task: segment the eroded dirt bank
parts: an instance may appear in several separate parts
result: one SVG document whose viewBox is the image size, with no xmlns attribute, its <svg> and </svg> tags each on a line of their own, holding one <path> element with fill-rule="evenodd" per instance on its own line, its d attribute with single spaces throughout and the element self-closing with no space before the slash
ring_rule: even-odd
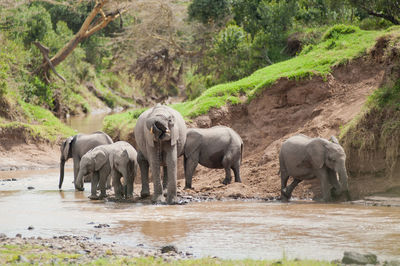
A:
<svg viewBox="0 0 400 266">
<path fill-rule="evenodd" d="M 224 175 L 224 170 L 210 170 L 199 166 L 193 182 L 195 193 L 235 197 L 249 197 L 272 198 L 279 196 L 280 186 L 278 154 L 282 142 L 291 136 L 300 133 L 310 136 L 328 138 L 332 135 L 338 135 L 341 127 L 350 121 L 360 113 L 368 95 L 384 84 L 393 70 L 393 66 L 389 60 L 382 60 L 377 57 L 377 52 L 369 56 L 356 60 L 347 65 L 336 68 L 327 78 L 314 77 L 310 80 L 297 81 L 285 79 L 280 80 L 270 88 L 266 89 L 263 93 L 249 104 L 225 107 L 218 109 L 211 110 L 208 115 L 204 115 L 195 119 L 191 126 L 196 127 L 208 127 L 218 125 L 227 125 L 235 129 L 241 136 L 245 144 L 243 160 L 241 168 L 242 184 L 220 185 Z M 384 190 L 400 184 L 399 176 L 375 180 L 373 176 L 355 176 L 349 175 L 349 182 L 352 198 L 356 199 L 368 194 Z M 310 182 L 304 182 L 296 188 L 293 195 L 302 198 L 313 198 L 320 195 L 319 186 L 319 181 L 315 180 Z M 348 172 L 352 172 L 352 167 L 358 158 L 351 158 L 352 165 L 348 165 Z"/>
</svg>

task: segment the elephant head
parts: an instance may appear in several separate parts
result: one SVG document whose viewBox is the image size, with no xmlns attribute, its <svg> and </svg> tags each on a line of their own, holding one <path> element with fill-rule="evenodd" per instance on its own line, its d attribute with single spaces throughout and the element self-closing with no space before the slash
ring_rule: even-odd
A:
<svg viewBox="0 0 400 266">
<path fill-rule="evenodd" d="M 72 158 L 72 146 L 74 138 L 75 137 L 70 137 L 66 139 L 61 146 L 60 168 L 60 174 L 59 185 L 59 189 L 61 189 L 64 177 L 64 172 L 65 162 L 70 158 Z"/>
<path fill-rule="evenodd" d="M 99 171 L 101 167 L 103 167 L 106 162 L 107 164 L 108 158 L 105 153 L 105 152 L 99 149 L 95 149 L 88 152 L 81 158 L 79 171 L 78 176 L 76 180 L 75 187 L 78 190 L 84 190 L 83 182 L 84 180 L 84 176 L 91 174 L 96 171 Z"/>
<path fill-rule="evenodd" d="M 174 126 L 175 124 L 175 116 L 171 113 L 170 113 L 168 109 L 161 105 L 157 105 L 147 119 L 146 123 L 146 127 L 150 134 L 146 134 L 146 140 L 148 145 L 154 148 L 154 142 L 158 142 L 171 141 L 171 146 L 174 146 L 179 136 L 178 128 Z"/>
<path fill-rule="evenodd" d="M 119 151 L 114 153 L 110 155 L 110 166 L 115 169 L 123 176 L 125 180 L 131 177 L 134 173 L 134 166 L 130 159 L 127 150 L 122 150 L 124 151 Z"/>
<path fill-rule="evenodd" d="M 335 188 L 335 194 L 339 195 L 342 193 L 346 193 L 346 195 L 349 199 L 348 184 L 348 179 L 347 172 L 345 164 L 346 160 L 346 155 L 344 150 L 335 137 L 331 137 L 331 142 L 320 138 L 315 139 L 308 144 L 306 149 L 307 157 L 313 169 L 319 169 L 325 166 L 335 172 L 335 179 L 336 177 L 336 172 L 339 176 L 340 188 Z"/>
</svg>

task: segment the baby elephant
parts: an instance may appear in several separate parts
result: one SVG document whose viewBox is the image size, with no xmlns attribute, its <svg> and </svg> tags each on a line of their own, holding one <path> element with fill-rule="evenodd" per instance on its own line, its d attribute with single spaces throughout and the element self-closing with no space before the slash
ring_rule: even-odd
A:
<svg viewBox="0 0 400 266">
<path fill-rule="evenodd" d="M 111 174 L 112 181 L 116 197 L 119 198 L 124 195 L 121 182 L 121 176 L 123 176 L 126 189 L 125 197 L 129 198 L 133 196 L 133 184 L 137 169 L 137 151 L 128 143 L 123 141 L 119 141 L 112 144 L 104 145 L 99 146 L 89 151 L 81 158 L 79 171 L 75 186 L 76 186 L 78 190 L 83 190 L 83 178 L 85 175 L 92 174 L 91 187 L 91 194 L 90 199 L 101 199 L 106 197 L 106 182 L 109 175 Z M 97 188 L 98 184 L 101 192 L 100 196 L 97 196 Z"/>
<path fill-rule="evenodd" d="M 235 178 L 235 182 L 241 182 L 239 170 L 242 158 L 243 148 L 243 142 L 240 136 L 231 128 L 223 126 L 216 126 L 211 128 L 205 129 L 196 128 L 188 129 L 186 142 L 184 152 L 185 188 L 192 188 L 192 177 L 196 168 L 198 163 L 209 168 L 220 169 L 224 168 L 226 173 L 225 179 L 223 180 L 223 184 L 228 184 L 232 181 L 230 168 L 234 171 Z"/>
</svg>

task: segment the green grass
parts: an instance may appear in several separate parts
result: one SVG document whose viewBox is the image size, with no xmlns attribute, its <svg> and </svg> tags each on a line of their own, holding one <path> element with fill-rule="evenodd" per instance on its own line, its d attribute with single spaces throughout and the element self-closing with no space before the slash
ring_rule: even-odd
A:
<svg viewBox="0 0 400 266">
<path fill-rule="evenodd" d="M 239 260 L 224 260 L 216 258 L 211 258 L 191 259 L 166 261 L 160 258 L 148 257 L 139 257 L 137 258 L 113 255 L 111 250 L 107 250 L 100 258 L 89 260 L 82 255 L 74 253 L 67 253 L 41 246 L 37 246 L 28 244 L 24 245 L 4 245 L 0 246 L 0 265 L 9 264 L 28 265 L 32 264 L 49 265 L 99 265 L 155 265 L 173 265 L 180 266 L 215 265 L 227 266 L 236 265 L 262 266 L 275 265 L 302 266 L 337 265 L 331 262 L 312 260 L 289 260 L 285 258 L 281 260 L 253 260 L 249 259 Z"/>
<path fill-rule="evenodd" d="M 58 138 L 62 137 L 62 138 L 76 134 L 74 130 L 64 124 L 49 111 L 41 107 L 26 103 L 21 100 L 20 99 L 19 104 L 23 110 L 26 117 L 27 122 L 14 121 L 10 122 L 3 119 L 0 123 L 0 128 L 3 128 L 5 130 L 11 130 L 8 132 L 17 132 L 24 135 L 25 139 L 33 138 L 34 139 L 48 140 L 51 142 L 55 142 Z"/>
<path fill-rule="evenodd" d="M 212 108 L 220 108 L 228 103 L 233 104 L 241 103 L 241 99 L 245 99 L 249 102 L 258 96 L 265 90 L 272 86 L 278 79 L 285 78 L 295 80 L 299 80 L 310 79 L 314 76 L 318 75 L 323 77 L 329 74 L 334 67 L 347 63 L 353 59 L 358 58 L 365 54 L 369 49 L 373 47 L 378 37 L 390 33 L 400 31 L 399 27 L 395 27 L 388 31 L 365 31 L 353 26 L 337 25 L 327 30 L 323 37 L 321 42 L 315 45 L 310 45 L 304 48 L 301 54 L 289 60 L 274 64 L 261 69 L 255 72 L 251 75 L 238 81 L 217 85 L 210 88 L 205 91 L 196 99 L 189 101 L 172 105 L 171 107 L 177 110 L 187 119 L 193 118 L 206 113 Z M 105 123 L 105 132 L 110 133 L 117 130 L 124 131 L 123 126 L 129 124 L 132 129 L 136 121 L 136 117 L 130 114 L 131 110 L 128 114 L 115 114 L 106 118 Z M 247 96 L 242 98 L 239 96 Z"/>
</svg>

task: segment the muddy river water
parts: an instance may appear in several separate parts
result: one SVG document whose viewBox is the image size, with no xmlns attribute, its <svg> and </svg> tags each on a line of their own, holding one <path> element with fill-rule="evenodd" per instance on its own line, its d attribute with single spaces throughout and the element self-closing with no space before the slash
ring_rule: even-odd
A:
<svg viewBox="0 0 400 266">
<path fill-rule="evenodd" d="M 222 201 L 191 203 L 184 205 L 170 206 L 94 201 L 88 199 L 91 184 L 85 183 L 85 192 L 75 192 L 72 183 L 73 175 L 71 170 L 67 171 L 62 191 L 58 191 L 58 168 L 49 170 L 0 172 L 2 178 L 17 179 L 13 181 L 0 180 L 0 232 L 12 237 L 19 233 L 23 236 L 32 236 L 51 237 L 55 235 L 84 235 L 96 241 L 111 242 L 133 246 L 142 245 L 149 248 L 157 248 L 164 245 L 173 244 L 181 251 L 193 253 L 195 257 L 212 256 L 234 259 L 243 258 L 266 259 L 278 259 L 285 255 L 290 258 L 340 259 L 344 251 L 371 252 L 378 255 L 380 259 L 400 258 L 400 208 L 368 207 L 344 204 L 321 204 L 304 201 L 297 201 L 287 204 L 276 202 L 248 201 Z M 106 224 L 110 227 L 95 228 L 98 224 Z M 30 225 L 34 230 L 27 230 Z"/>
<path fill-rule="evenodd" d="M 192 253 L 195 257 L 214 256 L 229 259 L 251 258 L 256 259 L 279 259 L 285 255 L 290 258 L 330 259 L 341 259 L 344 251 L 371 252 L 378 255 L 379 259 L 400 258 L 400 208 L 376 207 L 369 207 L 345 204 L 320 204 L 307 201 L 294 201 L 288 204 L 277 202 L 253 201 L 224 201 L 202 202 L 173 206 L 93 201 L 88 199 L 91 184 L 85 183 L 85 192 L 74 192 L 73 183 L 72 162 L 68 163 L 62 192 L 58 190 L 59 169 L 0 172 L 0 232 L 12 237 L 19 233 L 26 237 L 33 236 L 49 237 L 64 235 L 75 235 L 86 236 L 95 241 L 134 246 L 140 245 L 151 249 L 171 244 L 176 246 L 178 250 Z M 72 118 L 67 123 L 80 132 L 89 133 L 100 129 L 105 112 L 85 117 Z M 100 228 L 95 228 L 100 224 L 107 224 Z"/>
</svg>

